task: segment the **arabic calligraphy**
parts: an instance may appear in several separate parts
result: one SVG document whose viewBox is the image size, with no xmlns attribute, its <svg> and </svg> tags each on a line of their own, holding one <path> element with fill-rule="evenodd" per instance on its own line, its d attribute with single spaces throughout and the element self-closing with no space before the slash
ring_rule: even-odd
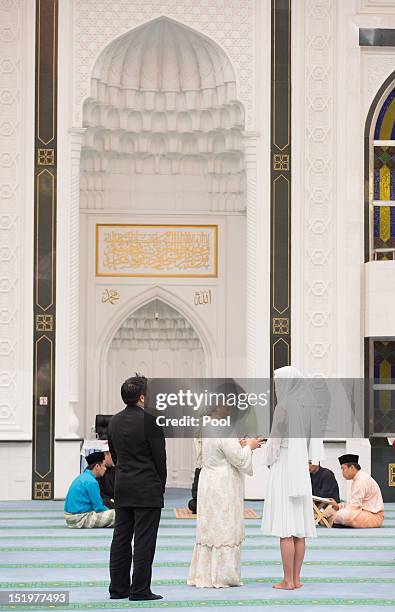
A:
<svg viewBox="0 0 395 612">
<path fill-rule="evenodd" d="M 175 269 L 179 270 L 209 268 L 209 254 L 210 250 L 209 237 L 206 232 L 182 232 L 168 231 L 163 233 L 131 231 L 124 233 L 112 231 L 105 234 L 104 265 L 108 270 L 118 270 L 128 268 L 139 269 L 148 267 L 157 270 L 164 270 Z"/>
<path fill-rule="evenodd" d="M 196 306 L 201 305 L 205 305 L 210 304 L 212 303 L 212 299 L 211 290 L 206 290 L 204 291 L 195 291 L 194 296 L 194 303 Z"/>
<path fill-rule="evenodd" d="M 96 275 L 101 276 L 166 276 L 217 277 L 218 242 L 218 225 L 156 225 L 98 224 L 96 228 Z"/>
<path fill-rule="evenodd" d="M 120 297 L 120 295 L 118 291 L 117 290 L 113 290 L 105 289 L 102 294 L 102 303 L 106 303 L 115 304 L 119 301 Z"/>
</svg>

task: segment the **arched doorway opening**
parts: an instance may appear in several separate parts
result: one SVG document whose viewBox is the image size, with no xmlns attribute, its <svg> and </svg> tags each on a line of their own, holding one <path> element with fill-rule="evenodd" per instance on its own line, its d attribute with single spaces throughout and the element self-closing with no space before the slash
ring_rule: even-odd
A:
<svg viewBox="0 0 395 612">
<path fill-rule="evenodd" d="M 107 390 L 108 396 L 107 405 L 118 409 L 120 401 L 119 396 L 120 386 L 125 379 L 139 371 L 149 378 L 199 378 L 205 375 L 205 357 L 202 344 L 197 333 L 189 321 L 177 310 L 160 299 L 156 298 L 139 308 L 126 318 L 115 334 L 109 347 L 107 359 L 107 371 L 108 375 Z"/>
<path fill-rule="evenodd" d="M 107 374 L 107 402 L 109 414 L 117 412 L 122 406 L 120 398 L 120 386 L 125 379 L 137 372 L 142 373 L 149 378 L 199 378 L 204 376 L 206 369 L 204 348 L 198 334 L 190 322 L 175 308 L 158 298 L 155 298 L 136 310 L 125 319 L 114 335 L 109 346 L 105 370 Z M 195 464 L 195 455 L 192 439 L 168 439 L 166 443 L 168 463 L 168 482 L 169 486 L 190 487 Z"/>
</svg>

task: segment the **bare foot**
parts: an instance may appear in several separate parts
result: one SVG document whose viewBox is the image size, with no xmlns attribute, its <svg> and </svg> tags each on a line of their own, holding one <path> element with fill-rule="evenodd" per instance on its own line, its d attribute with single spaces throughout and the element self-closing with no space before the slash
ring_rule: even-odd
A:
<svg viewBox="0 0 395 612">
<path fill-rule="evenodd" d="M 279 589 L 288 590 L 292 590 L 295 588 L 293 584 L 292 583 L 288 583 L 284 581 L 280 581 L 282 582 L 273 585 L 272 588 Z"/>
<path fill-rule="evenodd" d="M 301 588 L 303 585 L 304 584 L 298 581 L 295 581 L 294 585 L 295 589 Z"/>
</svg>

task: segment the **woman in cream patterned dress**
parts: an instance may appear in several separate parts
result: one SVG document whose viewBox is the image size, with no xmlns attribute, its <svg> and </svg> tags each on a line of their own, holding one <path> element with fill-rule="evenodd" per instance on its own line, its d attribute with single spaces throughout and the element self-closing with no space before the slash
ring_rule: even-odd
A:
<svg viewBox="0 0 395 612">
<path fill-rule="evenodd" d="M 215 438 L 207 437 L 198 441 L 202 447 L 198 450 L 198 457 L 201 449 L 201 471 L 198 484 L 196 541 L 194 549 L 187 583 L 192 586 L 217 588 L 241 585 L 240 576 L 240 548 L 245 536 L 244 531 L 244 474 L 252 475 L 252 451 L 260 446 L 261 439 L 246 439 L 241 442 L 234 438 Z"/>
</svg>

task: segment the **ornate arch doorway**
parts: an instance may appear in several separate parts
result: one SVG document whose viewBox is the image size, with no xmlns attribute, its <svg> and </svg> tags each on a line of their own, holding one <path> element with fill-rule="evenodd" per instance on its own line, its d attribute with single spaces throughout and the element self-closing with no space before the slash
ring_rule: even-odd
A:
<svg viewBox="0 0 395 612">
<path fill-rule="evenodd" d="M 160 299 L 156 298 L 136 310 L 126 318 L 113 337 L 107 353 L 106 366 L 107 379 L 108 413 L 115 413 L 123 406 L 120 397 L 120 386 L 125 379 L 138 371 L 150 378 L 196 378 L 203 377 L 206 371 L 205 355 L 202 343 L 196 331 L 188 320 L 177 310 Z M 190 487 L 195 463 L 195 457 L 192 439 L 168 439 L 166 443 L 168 463 L 168 485 Z"/>
<path fill-rule="evenodd" d="M 149 378 L 196 378 L 203 377 L 206 371 L 204 350 L 198 335 L 193 327 L 180 312 L 159 299 L 154 299 L 131 314 L 122 324 L 112 339 L 107 356 L 107 366 L 108 380 L 107 384 L 108 396 L 107 405 L 119 409 L 120 402 L 119 387 L 125 379 L 139 371 Z"/>
</svg>

